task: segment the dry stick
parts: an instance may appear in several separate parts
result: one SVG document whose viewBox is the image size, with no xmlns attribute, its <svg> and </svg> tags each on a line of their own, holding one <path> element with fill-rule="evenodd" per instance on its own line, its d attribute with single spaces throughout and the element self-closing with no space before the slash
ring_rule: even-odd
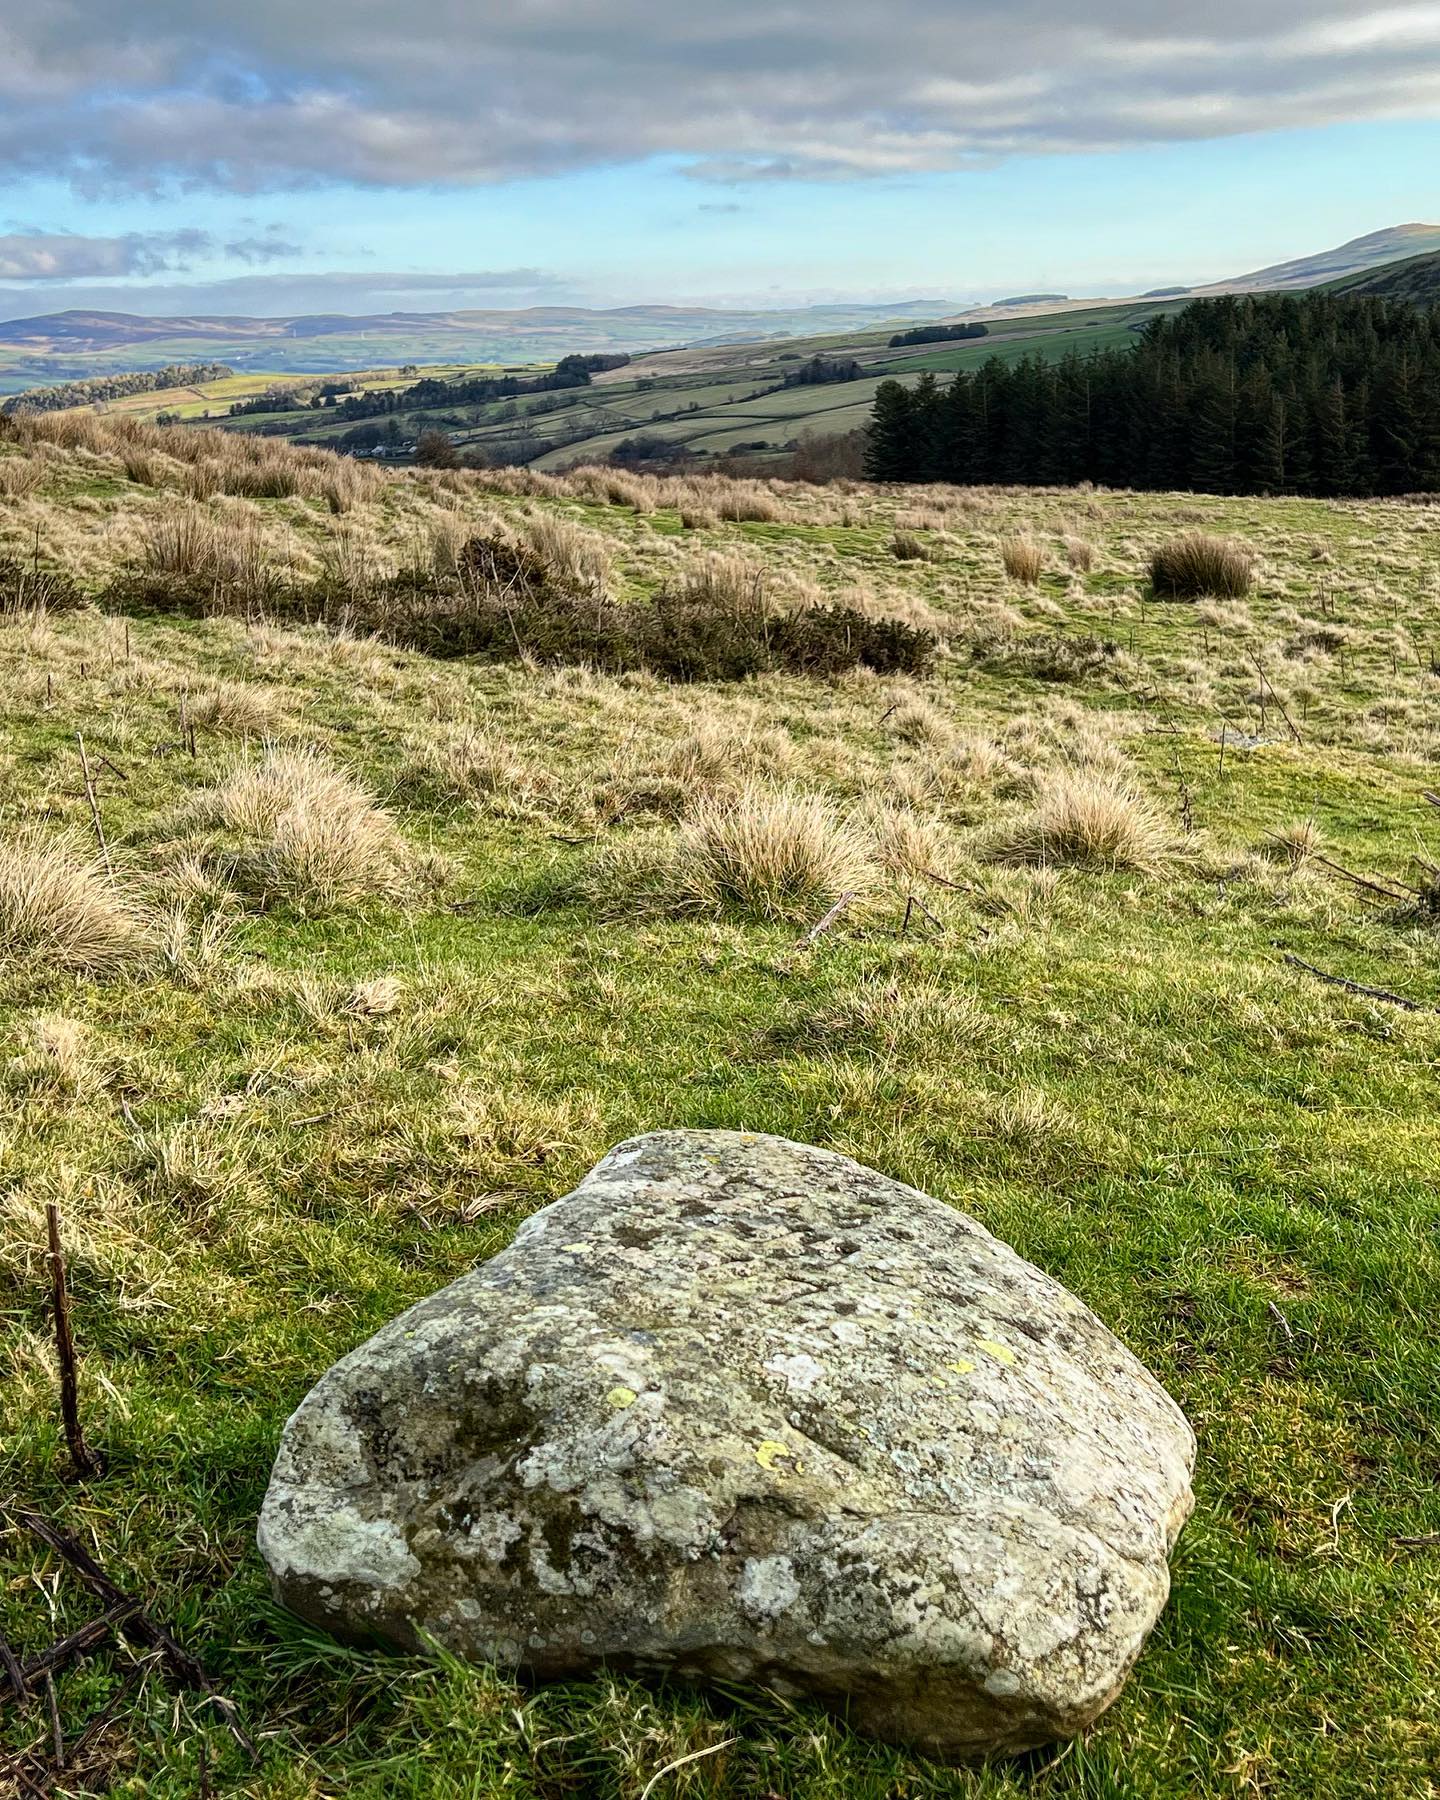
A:
<svg viewBox="0 0 1440 1800">
<path fill-rule="evenodd" d="M 912 894 L 910 898 L 913 902 L 915 907 L 939 932 L 944 933 L 946 929 L 945 924 L 916 896 Z"/>
<path fill-rule="evenodd" d="M 1397 1537 L 1391 1540 L 1396 1545 L 1409 1548 L 1423 1548 L 1440 1547 L 1440 1533 L 1432 1533 L 1418 1536 L 1405 1536 Z"/>
<path fill-rule="evenodd" d="M 1358 886 L 1396 903 L 1403 904 L 1417 897 L 1415 890 L 1396 891 L 1349 870 L 1319 853 L 1312 853 L 1315 860 Z"/>
<path fill-rule="evenodd" d="M 53 1676 L 48 1670 L 44 1678 L 44 1687 L 52 1739 L 53 1757 L 55 1768 L 59 1771 L 65 1767 L 65 1743 L 59 1714 L 58 1701 Z"/>
<path fill-rule="evenodd" d="M 832 907 L 797 941 L 795 948 L 799 949 L 808 946 L 834 925 L 857 896 L 856 891 L 843 891 Z"/>
<path fill-rule="evenodd" d="M 86 1443 L 79 1415 L 76 1353 L 70 1325 L 65 1263 L 60 1241 L 58 1208 L 52 1201 L 46 1208 L 56 1342 L 61 1374 L 61 1410 L 66 1440 L 74 1470 L 81 1478 L 101 1473 L 101 1464 Z"/>
<path fill-rule="evenodd" d="M 77 731 L 76 737 L 82 764 L 85 792 L 88 800 L 95 832 L 108 878 L 113 882 L 114 871 L 104 834 L 92 772 L 82 733 Z"/>
<path fill-rule="evenodd" d="M 142 1609 L 138 1601 L 126 1598 L 79 1627 L 67 1636 L 27 1659 L 19 1671 L 27 1693 L 29 1683 L 36 1677 L 101 1644 L 117 1629 Z"/>
<path fill-rule="evenodd" d="M 167 1628 L 155 1620 L 116 1585 L 79 1541 L 28 1510 L 17 1509 L 14 1515 L 17 1521 L 74 1567 L 94 1591 L 112 1604 L 130 1602 L 138 1607 L 128 1626 L 136 1637 L 161 1653 L 171 1674 L 180 1685 L 204 1692 L 214 1705 L 234 1737 L 254 1760 L 258 1760 L 257 1748 L 241 1724 L 234 1703 L 216 1687 L 199 1661 L 177 1641 Z"/>
<path fill-rule="evenodd" d="M 1246 651 L 1250 658 L 1286 723 L 1296 742 L 1303 742 L 1302 735 L 1294 723 L 1264 669 L 1253 652 Z"/>
<path fill-rule="evenodd" d="M 1424 1012 L 1432 1010 L 1419 1002 L 1392 992 L 1356 982 L 1325 971 L 1291 953 L 1286 953 L 1284 961 L 1288 964 L 1306 971 L 1325 983 L 1334 985 L 1354 994 L 1395 1004 L 1406 1010 L 1414 1012 Z"/>
<path fill-rule="evenodd" d="M 23 1705 L 28 1698 L 28 1694 L 24 1673 L 8 1641 L 0 1634 L 0 1665 L 16 1699 Z"/>
<path fill-rule="evenodd" d="M 41 1800 L 47 1800 L 50 1792 L 50 1772 L 41 1767 L 37 1770 L 44 1783 L 44 1787 L 30 1774 L 25 1765 L 28 1761 L 37 1760 L 32 1750 L 24 1752 L 6 1768 L 0 1768 L 0 1778 L 9 1778 L 20 1784 L 26 1794 Z"/>
</svg>

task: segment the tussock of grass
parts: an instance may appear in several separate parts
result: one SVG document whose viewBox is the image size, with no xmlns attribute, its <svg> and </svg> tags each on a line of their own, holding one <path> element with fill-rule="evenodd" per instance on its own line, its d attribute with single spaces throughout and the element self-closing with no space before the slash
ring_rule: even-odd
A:
<svg viewBox="0 0 1440 1800">
<path fill-rule="evenodd" d="M 1044 550 L 1032 537 L 1021 535 L 1003 539 L 1000 547 L 1002 564 L 1009 577 L 1031 587 L 1037 584 L 1044 569 Z"/>
<path fill-rule="evenodd" d="M 898 562 L 923 562 L 931 559 L 932 547 L 929 541 L 916 530 L 896 529 L 891 540 L 891 553 Z"/>
<path fill-rule="evenodd" d="M 142 911 L 106 873 L 99 861 L 65 837 L 48 837 L 31 828 L 0 843 L 0 949 L 12 956 L 33 956 L 60 967 L 97 973 L 107 971 L 138 957 L 148 944 Z"/>
<path fill-rule="evenodd" d="M 710 910 L 734 909 L 759 919 L 797 922 L 818 916 L 847 892 L 864 895 L 876 881 L 875 863 L 862 834 L 828 800 L 792 789 L 749 786 L 731 800 L 706 800 L 682 826 L 675 866 L 676 891 L 682 902 Z"/>
<path fill-rule="evenodd" d="M 407 881 L 405 843 L 393 820 L 355 779 L 320 753 L 309 749 L 272 748 L 259 763 L 241 762 L 192 806 L 191 821 L 215 826 L 243 841 L 232 860 L 236 877 L 249 892 L 267 900 L 283 900 L 317 912 L 404 892 Z"/>
<path fill-rule="evenodd" d="M 1054 865 L 1070 865 L 1097 870 L 1152 870 L 1172 852 L 1173 832 L 1147 799 L 1135 789 L 1098 772 L 1070 769 L 1056 771 L 1040 778 L 1032 811 L 999 842 L 996 853 L 1006 860 Z"/>
<path fill-rule="evenodd" d="M 1150 560 L 1150 583 L 1157 597 L 1186 600 L 1208 598 L 1241 599 L 1250 593 L 1254 579 L 1254 553 L 1234 540 L 1192 530 L 1156 548 Z"/>
</svg>

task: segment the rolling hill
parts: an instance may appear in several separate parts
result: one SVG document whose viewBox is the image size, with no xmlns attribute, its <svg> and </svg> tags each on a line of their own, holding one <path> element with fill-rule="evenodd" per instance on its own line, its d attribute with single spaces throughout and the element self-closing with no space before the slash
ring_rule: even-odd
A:
<svg viewBox="0 0 1440 1800">
<path fill-rule="evenodd" d="M 296 375 L 352 372 L 383 364 L 513 364 L 551 362 L 571 352 L 637 352 L 669 345 L 763 340 L 918 323 L 953 310 L 955 302 L 930 300 L 876 304 L 843 302 L 788 309 L 727 309 L 647 304 L 599 311 L 576 307 L 361 315 L 325 314 L 278 317 L 168 316 L 74 310 L 0 321 L 0 394 L 104 373 L 201 360 L 224 362 L 238 370 Z"/>
<path fill-rule="evenodd" d="M 1338 290 L 1406 301 L 1419 305 L 1440 304 L 1440 250 L 1431 253 L 1388 264 L 1376 270 L 1364 272 L 1332 285 Z"/>
<path fill-rule="evenodd" d="M 201 344 L 238 371 L 221 381 L 128 397 L 109 408 L 141 419 L 164 416 L 330 447 L 355 448 L 354 430 L 372 419 L 395 419 L 395 436 L 408 445 L 426 428 L 442 429 L 462 451 L 552 471 L 607 456 L 642 435 L 707 460 L 737 453 L 774 460 L 806 438 L 848 432 L 866 424 L 879 382 L 975 367 L 993 357 L 1047 356 L 1123 346 L 1148 319 L 1183 308 L 1194 295 L 1180 292 L 1129 300 L 1027 304 L 1017 299 L 957 315 L 986 323 L 987 336 L 970 341 L 893 346 L 894 327 L 936 308 L 917 302 L 891 309 L 840 306 L 746 315 L 699 308 L 635 307 L 600 313 L 554 307 L 519 313 L 398 314 L 351 319 L 328 315 L 290 320 L 195 318 L 164 320 L 81 312 L 0 323 L 0 392 L 7 386 L 2 358 L 43 342 L 105 365 L 142 354 L 151 366 L 179 352 L 193 357 Z M 627 351 L 631 360 L 584 387 L 479 401 L 441 401 L 371 413 L 361 405 L 309 408 L 320 375 L 346 373 L 356 397 L 415 388 L 420 373 L 400 365 L 402 351 L 433 380 L 531 371 L 581 347 Z M 1440 296 L 1440 250 L 1371 266 L 1382 250 L 1440 238 L 1440 227 L 1410 225 L 1379 232 L 1298 263 L 1276 265 L 1267 275 L 1280 289 L 1319 286 L 1423 301 Z M 797 367 L 815 355 L 855 366 L 848 379 L 796 384 Z M 230 416 L 230 408 L 274 391 L 277 407 Z M 1263 271 L 1204 292 L 1256 292 Z M 469 348 L 440 360 L 441 344 Z M 162 327 L 182 335 L 145 337 Z"/>
<path fill-rule="evenodd" d="M 1196 294 L 1301 289 L 1322 284 L 1431 251 L 1440 251 L 1440 224 L 1408 223 L 1361 236 L 1333 249 L 1314 255 L 1278 264 L 1207 287 L 1193 290 Z"/>
</svg>

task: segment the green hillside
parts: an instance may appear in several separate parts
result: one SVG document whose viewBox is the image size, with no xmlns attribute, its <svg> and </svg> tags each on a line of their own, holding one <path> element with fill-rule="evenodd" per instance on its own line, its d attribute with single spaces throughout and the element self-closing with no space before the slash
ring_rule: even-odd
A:
<svg viewBox="0 0 1440 1800">
<path fill-rule="evenodd" d="M 1329 284 L 1336 291 L 1407 301 L 1419 305 L 1440 304 L 1440 250 L 1428 254 L 1412 257 Z"/>
<path fill-rule="evenodd" d="M 1436 894 L 1440 507 L 1102 491 L 827 488 L 703 477 L 395 471 L 238 437 L 120 431 L 84 414 L 11 421 L 0 444 L 0 1051 L 0 1487 L 70 1532 L 198 1658 L 249 1729 L 253 1760 L 203 1693 L 179 1692 L 133 1632 L 57 1669 L 54 1711 L 73 1763 L 51 1784 L 5 1782 L 52 1761 L 46 1702 L 0 1703 L 0 1792 L 147 1800 L 1366 1800 L 1423 1800 L 1440 1766 L 1436 1311 L 1440 1311 L 1440 904 Z M 1169 1601 L 1121 1696 L 1083 1737 L 1018 1761 L 947 1770 L 752 1685 L 710 1694 L 609 1673 L 545 1686 L 434 1656 L 378 1656 L 328 1641 L 274 1605 L 255 1546 L 256 1517 L 286 1416 L 325 1369 L 408 1305 L 475 1266 L 625 1136 L 675 1125 L 770 1131 L 846 1153 L 958 1206 L 1075 1292 L 1156 1373 L 1197 1429 L 1196 1513 L 1178 1542 Z M 594 666 L 591 641 L 497 637 L 483 656 L 426 655 L 416 627 L 448 619 L 447 585 L 473 537 L 530 549 L 527 595 L 489 588 L 526 632 L 559 592 L 583 595 L 582 619 L 646 614 L 659 590 L 709 595 L 719 618 L 786 619 L 837 604 L 935 637 L 929 670 L 688 680 Z M 105 1606 L 8 1517 L 0 1535 L 0 1634 L 23 1666 Z M 1244 597 L 1163 604 L 1148 590 L 1151 555 L 1197 527 L 1242 542 Z M 61 1427 L 46 1247 L 50 1203 L 68 1262 L 81 1420 L 103 1471 L 74 1480 Z M 800 940 L 844 892 L 854 901 L 818 939 Z M 81 1733 L 120 1694 L 98 1747 Z"/>
</svg>

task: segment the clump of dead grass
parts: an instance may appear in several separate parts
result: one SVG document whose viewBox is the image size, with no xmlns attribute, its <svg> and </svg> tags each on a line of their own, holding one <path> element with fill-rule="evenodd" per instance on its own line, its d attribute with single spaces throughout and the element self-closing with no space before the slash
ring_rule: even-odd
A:
<svg viewBox="0 0 1440 1800">
<path fill-rule="evenodd" d="M 1042 546 L 1028 535 L 1021 534 L 1003 539 L 1000 546 L 1001 561 L 1007 576 L 1029 586 L 1037 585 L 1044 570 L 1045 557 Z"/>
<path fill-rule="evenodd" d="M 798 922 L 820 915 L 846 893 L 863 895 L 875 885 L 876 867 L 863 834 L 826 798 L 791 788 L 750 785 L 731 798 L 704 800 L 681 828 L 675 868 L 676 894 L 681 903 L 709 912 L 734 909 L 759 919 Z"/>
<path fill-rule="evenodd" d="M 1150 583 L 1156 597 L 1186 600 L 1209 598 L 1241 599 L 1250 593 L 1254 583 L 1255 553 L 1235 540 L 1193 530 L 1157 547 L 1150 558 Z"/>
<path fill-rule="evenodd" d="M 1148 799 L 1134 787 L 1110 775 L 1090 769 L 1066 768 L 1052 771 L 1038 779 L 1033 809 L 1000 839 L 995 852 L 1003 860 L 1044 865 L 1068 865 L 1095 870 L 1152 870 L 1172 852 L 1173 832 Z"/>
<path fill-rule="evenodd" d="M 49 837 L 29 828 L 0 843 L 0 950 L 15 956 L 33 956 L 59 967 L 95 973 L 105 972 L 139 957 L 148 945 L 148 934 L 143 909 L 110 877 L 102 864 L 66 837 Z"/>
<path fill-rule="evenodd" d="M 314 748 L 272 747 L 259 762 L 240 762 L 194 803 L 189 818 L 240 838 L 242 847 L 232 857 L 233 872 L 242 887 L 262 901 L 283 900 L 311 911 L 325 911 L 375 898 L 395 898 L 409 886 L 410 862 L 404 840 L 391 817 L 355 778 Z"/>
</svg>

